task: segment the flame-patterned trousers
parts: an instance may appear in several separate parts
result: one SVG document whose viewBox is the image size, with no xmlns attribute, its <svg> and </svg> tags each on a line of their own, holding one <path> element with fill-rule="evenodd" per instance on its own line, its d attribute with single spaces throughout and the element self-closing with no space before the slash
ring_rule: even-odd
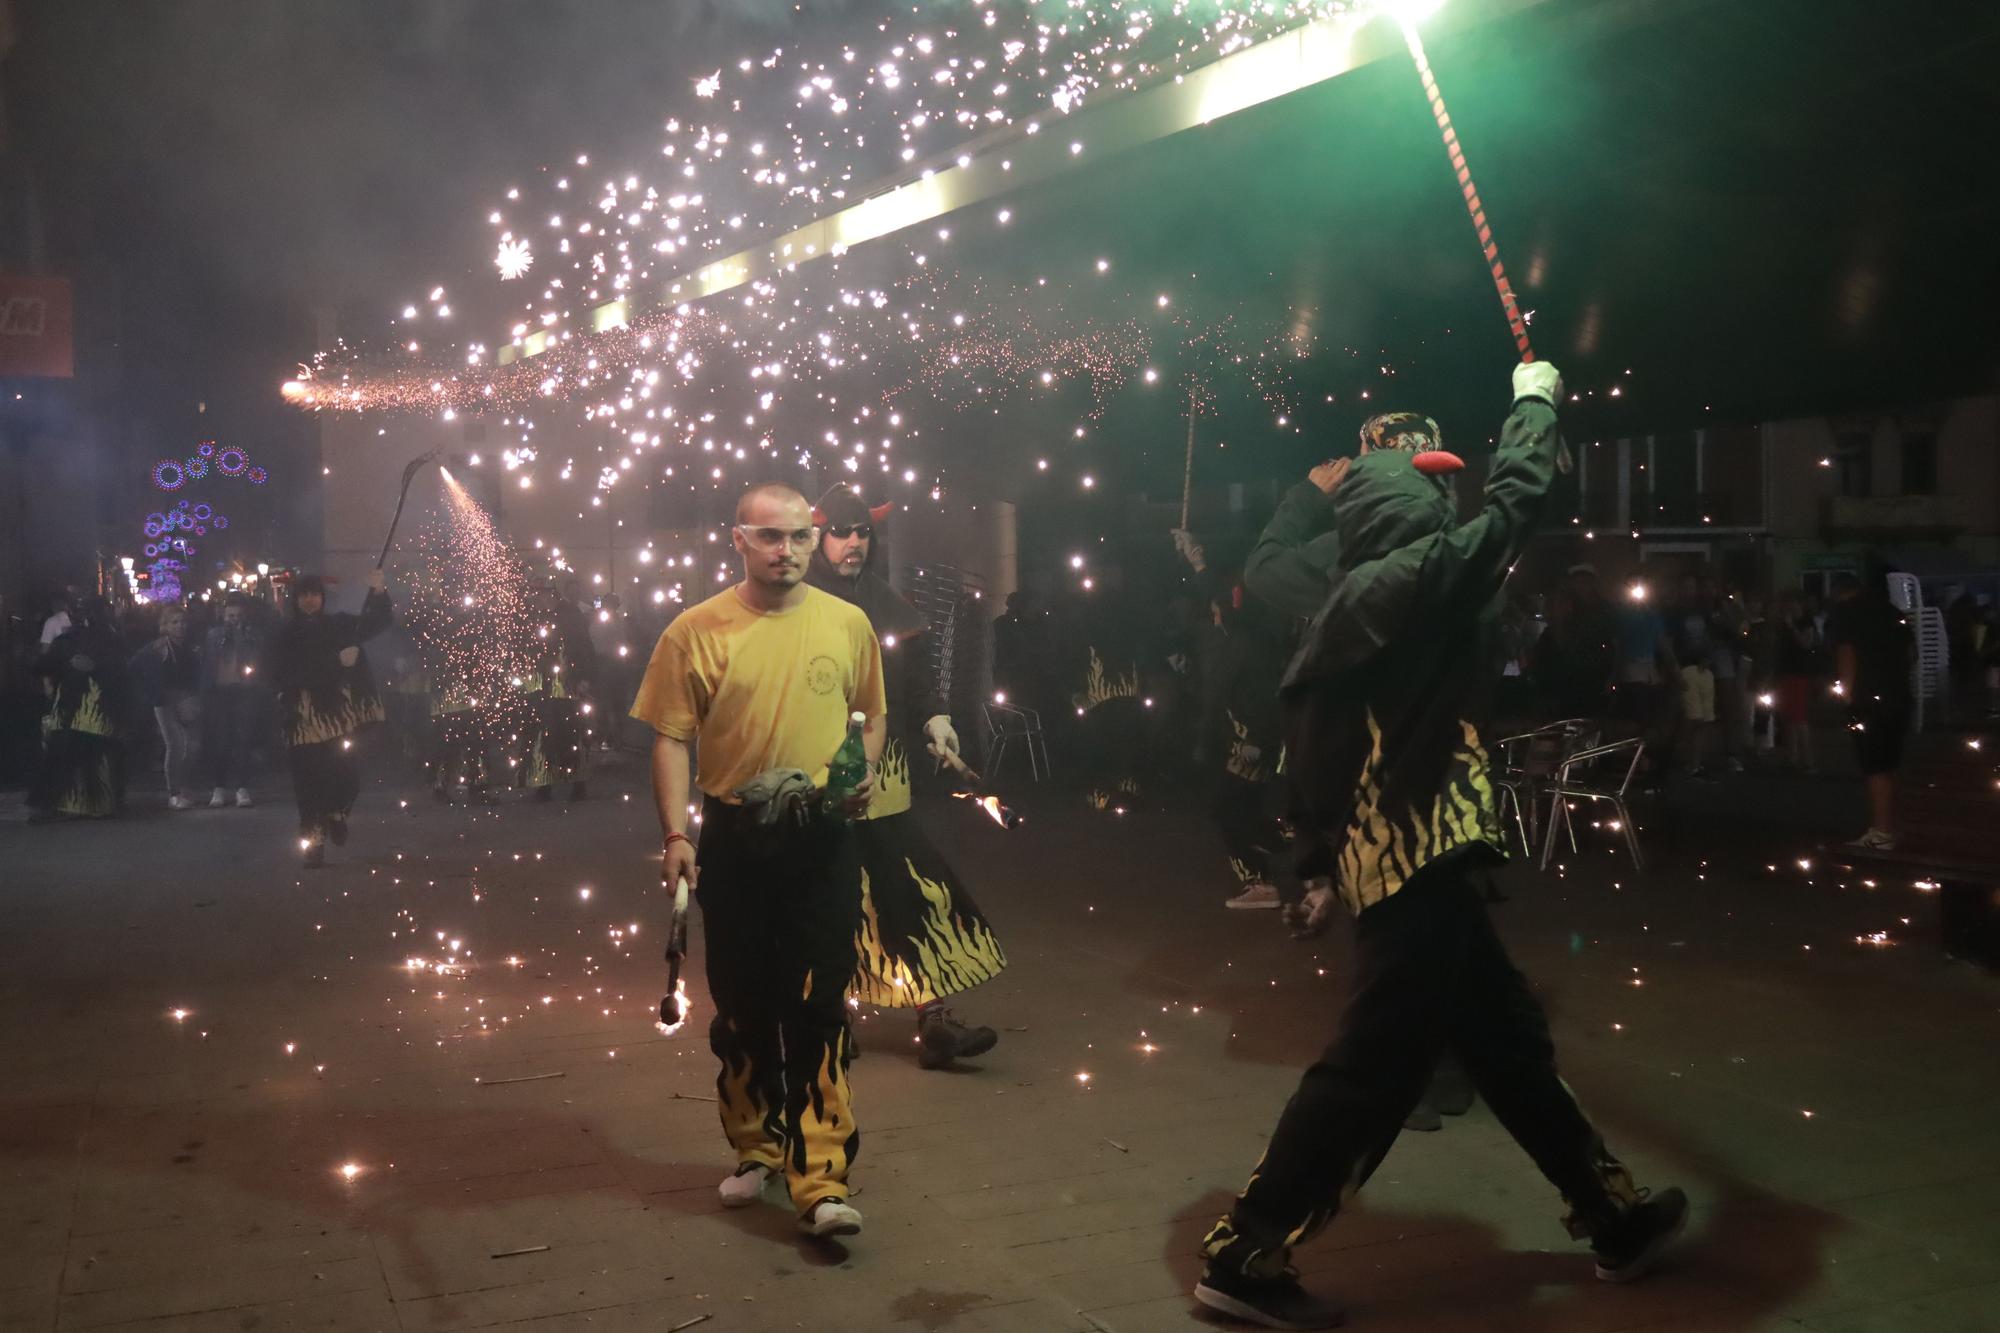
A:
<svg viewBox="0 0 2000 1333">
<path fill-rule="evenodd" d="M 850 993 L 860 1002 L 886 1007 L 916 1007 L 963 991 L 994 977 L 1007 966 L 1005 952 L 976 902 L 909 812 L 858 822 L 854 827 L 862 871 L 861 913 L 854 939 L 856 964 Z"/>
<path fill-rule="evenodd" d="M 1221 775 L 1212 800 L 1211 811 L 1223 838 L 1232 871 L 1241 886 L 1273 882 L 1272 869 L 1274 858 L 1283 845 L 1282 827 L 1269 810 L 1269 784 L 1226 772 Z"/>
<path fill-rule="evenodd" d="M 309 841 L 323 841 L 331 824 L 347 817 L 359 795 L 360 781 L 353 752 L 356 737 L 345 736 L 317 742 L 291 745 L 287 752 L 298 810 L 301 836 Z"/>
<path fill-rule="evenodd" d="M 1424 869 L 1394 895 L 1366 909 L 1357 920 L 1354 985 L 1333 1044 L 1304 1074 L 1247 1186 L 1204 1240 L 1203 1252 L 1218 1269 L 1266 1277 L 1283 1271 L 1291 1249 L 1322 1228 L 1380 1164 L 1446 1050 L 1455 1052 L 1491 1110 L 1571 1206 L 1566 1223 L 1574 1237 L 1588 1236 L 1637 1197 L 1626 1169 L 1612 1157 L 1558 1075 L 1546 1016 L 1496 934 L 1483 899 L 1487 871 L 1459 856 Z"/>
<path fill-rule="evenodd" d="M 845 994 L 854 968 L 853 939 L 860 908 L 860 879 L 851 827 L 844 819 L 817 818 L 805 827 L 756 828 L 742 809 L 709 797 L 704 804 L 696 897 L 701 909 L 708 985 L 714 1009 L 709 1041 L 721 1065 L 717 1085 L 720 1120 L 740 1165 L 753 1163 L 784 1172 L 794 1207 L 802 1214 L 824 1198 L 845 1199 L 846 1177 L 860 1145 L 847 1083 Z"/>
</svg>

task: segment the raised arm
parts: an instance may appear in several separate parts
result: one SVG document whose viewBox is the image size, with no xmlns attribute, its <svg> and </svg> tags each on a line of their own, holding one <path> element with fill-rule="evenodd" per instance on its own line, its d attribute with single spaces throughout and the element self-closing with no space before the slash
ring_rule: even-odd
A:
<svg viewBox="0 0 2000 1333">
<path fill-rule="evenodd" d="M 1244 586 L 1260 600 L 1287 615 L 1307 619 L 1316 613 L 1326 599 L 1340 555 L 1331 495 L 1347 472 L 1348 460 L 1342 459 L 1316 466 L 1308 478 L 1289 489 L 1245 561 Z"/>
</svg>

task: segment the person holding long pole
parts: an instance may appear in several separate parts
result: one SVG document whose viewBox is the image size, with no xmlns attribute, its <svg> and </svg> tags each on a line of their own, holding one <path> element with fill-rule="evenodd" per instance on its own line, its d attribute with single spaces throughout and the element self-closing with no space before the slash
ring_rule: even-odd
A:
<svg viewBox="0 0 2000 1333">
<path fill-rule="evenodd" d="M 304 864 L 311 869 L 324 865 L 326 843 L 344 844 L 348 835 L 348 816 L 360 790 L 354 750 L 355 737 L 364 726 L 384 720 L 384 710 L 361 645 L 390 626 L 393 615 L 381 567 L 370 573 L 370 587 L 360 613 L 328 613 L 325 608 L 325 582 L 319 575 L 303 575 L 291 585 L 291 615 L 272 645 L 267 675 L 279 693 L 279 711 L 299 812 L 300 843 Z"/>
<path fill-rule="evenodd" d="M 1489 919 L 1483 888 L 1505 845 L 1481 731 L 1490 700 L 1504 582 L 1542 514 L 1566 451 L 1555 420 L 1562 380 L 1547 362 L 1521 363 L 1480 513 L 1461 526 L 1444 475 L 1459 462 L 1439 449 L 1375 448 L 1355 462 L 1332 497 L 1341 553 L 1331 589 L 1284 681 L 1288 755 L 1307 828 L 1299 870 L 1309 889 L 1292 918 L 1307 933 L 1323 929 L 1336 901 L 1355 917 L 1355 978 L 1332 1045 L 1304 1074 L 1246 1188 L 1202 1242 L 1207 1267 L 1195 1295 L 1204 1306 L 1268 1328 L 1334 1328 L 1341 1312 L 1304 1290 L 1287 1268 L 1291 1250 L 1326 1225 L 1383 1160 L 1445 1050 L 1456 1052 L 1487 1104 L 1565 1199 L 1570 1236 L 1590 1241 L 1600 1279 L 1622 1283 L 1647 1273 L 1685 1222 L 1687 1199 L 1677 1188 L 1648 1196 L 1609 1149 L 1558 1074 L 1547 1019 Z"/>
</svg>

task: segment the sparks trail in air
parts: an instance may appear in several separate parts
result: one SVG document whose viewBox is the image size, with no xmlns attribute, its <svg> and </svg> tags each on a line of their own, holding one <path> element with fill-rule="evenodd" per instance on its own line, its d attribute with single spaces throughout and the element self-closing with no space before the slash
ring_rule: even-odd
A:
<svg viewBox="0 0 2000 1333">
<path fill-rule="evenodd" d="M 533 583 L 487 513 L 449 471 L 441 471 L 446 508 L 419 539 L 420 558 L 409 573 L 408 605 L 405 617 L 442 706 L 438 724 L 447 745 L 477 746 L 483 751 L 519 756 L 522 740 L 537 723 L 523 683 L 538 671 L 548 650 L 550 621 L 540 614 Z"/>
<path fill-rule="evenodd" d="M 771 366 L 776 376 L 871 362 L 870 347 L 837 348 L 841 310 L 879 308 L 882 292 L 801 293 L 795 272 L 697 310 L 652 308 L 675 276 L 847 201 L 852 193 L 893 176 L 920 174 L 976 142 L 1059 129 L 1064 116 L 1103 94 L 1131 92 L 1349 6 L 1329 3 L 1176 3 L 1146 8 L 1073 0 L 1001 5 L 982 0 L 968 8 L 882 21 L 868 37 L 815 53 L 780 49 L 752 53 L 691 82 L 679 114 L 666 119 L 658 158 L 643 170 L 603 171 L 581 154 L 570 167 L 543 170 L 531 189 L 513 188 L 489 217 L 497 283 L 474 294 L 475 305 L 529 287 L 505 334 L 515 345 L 545 337 L 549 350 L 504 366 L 486 344 L 451 340 L 465 312 L 440 285 L 403 308 L 393 351 L 330 348 L 287 389 L 295 404 L 314 409 L 521 414 L 552 403 L 585 400 L 589 420 L 600 422 L 686 387 L 691 361 L 725 348 L 744 366 Z M 1108 385 L 1105 348 L 1120 344 L 1116 329 L 1081 332 L 1059 360 L 1087 370 L 1100 400 Z M 901 237 L 910 273 L 921 273 L 952 229 Z M 623 328 L 594 328 L 591 312 L 617 298 L 629 301 Z M 683 346 L 676 357 L 647 356 L 649 342 L 678 336 Z M 765 377 L 749 417 L 777 401 Z M 685 430 L 711 453 L 726 446 L 706 431 Z M 648 430 L 645 444 L 662 448 L 671 433 Z M 874 392 L 890 392 L 898 380 L 885 374 Z"/>
</svg>

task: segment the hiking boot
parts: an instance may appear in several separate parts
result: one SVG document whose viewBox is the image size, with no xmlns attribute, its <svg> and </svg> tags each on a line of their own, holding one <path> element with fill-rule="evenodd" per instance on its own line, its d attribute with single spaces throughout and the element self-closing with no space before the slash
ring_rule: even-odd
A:
<svg viewBox="0 0 2000 1333">
<path fill-rule="evenodd" d="M 947 1067 L 957 1058 L 983 1055 L 997 1044 L 997 1032 L 987 1026 L 969 1027 L 957 1021 L 950 1010 L 941 1006 L 923 1011 L 918 1017 L 919 1063 L 922 1068 L 932 1070 Z"/>
<path fill-rule="evenodd" d="M 1314 1297 L 1300 1286 L 1295 1273 L 1289 1269 L 1277 1277 L 1259 1278 L 1227 1273 L 1210 1265 L 1193 1293 L 1201 1305 L 1231 1318 L 1265 1328 L 1283 1330 L 1326 1330 L 1342 1326 L 1345 1312 Z"/>
<path fill-rule="evenodd" d="M 809 1235 L 818 1238 L 849 1236 L 859 1233 L 862 1228 L 862 1216 L 842 1199 L 826 1198 L 821 1200 L 799 1218 L 800 1229 Z"/>
<path fill-rule="evenodd" d="M 1605 1282 L 1622 1283 L 1638 1279 L 1650 1271 L 1685 1226 L 1688 1202 L 1682 1189 L 1669 1187 L 1656 1195 L 1648 1190 L 1639 1190 L 1639 1200 L 1624 1210 L 1619 1217 L 1596 1230 L 1592 1236 L 1592 1251 L 1597 1255 L 1596 1276 Z"/>
<path fill-rule="evenodd" d="M 720 1183 L 717 1193 L 724 1208 L 742 1208 L 758 1202 L 772 1173 L 767 1166 L 757 1163 L 746 1163 L 739 1166 L 735 1172 Z"/>
<path fill-rule="evenodd" d="M 1225 907 L 1241 910 L 1275 910 L 1282 906 L 1278 891 L 1274 886 L 1259 881 L 1245 886 L 1239 894 L 1225 901 Z"/>
</svg>

